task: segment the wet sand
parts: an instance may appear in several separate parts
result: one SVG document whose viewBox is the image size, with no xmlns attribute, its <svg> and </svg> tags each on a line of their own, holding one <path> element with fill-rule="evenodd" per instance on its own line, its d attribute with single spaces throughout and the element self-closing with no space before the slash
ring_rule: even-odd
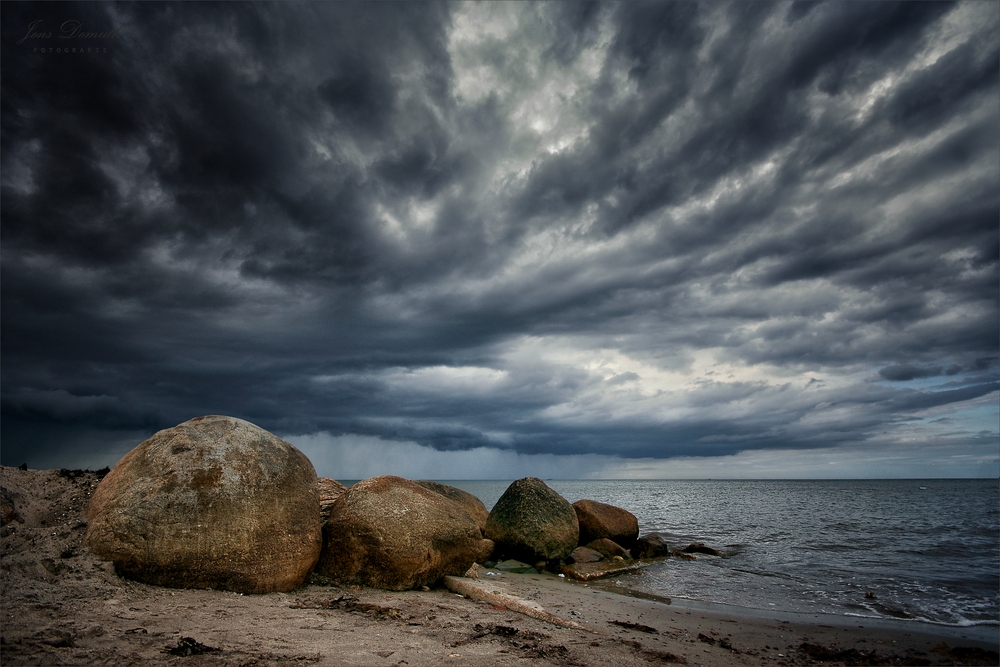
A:
<svg viewBox="0 0 1000 667">
<path fill-rule="evenodd" d="M 994 627 L 955 628 L 910 622 L 767 612 L 648 596 L 637 597 L 609 582 L 576 583 L 556 576 L 499 574 L 461 581 L 462 596 L 443 587 L 428 591 L 389 592 L 358 587 L 333 587 L 313 583 L 290 593 L 250 596 L 221 591 L 168 589 L 127 581 L 80 544 L 85 531 L 84 510 L 98 479 L 96 474 L 2 468 L 0 483 L 12 493 L 23 520 L 0 528 L 3 623 L 0 629 L 0 661 L 4 665 L 85 665 L 108 664 L 245 665 L 644 665 L 660 663 L 706 665 L 905 664 L 998 664 L 998 629 Z"/>
</svg>

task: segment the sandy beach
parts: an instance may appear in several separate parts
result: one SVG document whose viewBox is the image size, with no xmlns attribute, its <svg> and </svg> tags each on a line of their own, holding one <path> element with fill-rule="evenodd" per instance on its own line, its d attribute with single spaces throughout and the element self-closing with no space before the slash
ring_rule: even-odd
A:
<svg viewBox="0 0 1000 667">
<path fill-rule="evenodd" d="M 1 468 L 0 482 L 10 493 L 19 516 L 2 528 L 0 661 L 5 665 L 184 664 L 231 666 L 297 664 L 338 665 L 642 665 L 662 663 L 700 665 L 909 664 L 998 664 L 998 630 L 995 625 L 960 628 L 899 621 L 768 612 L 637 595 L 608 581 L 586 584 L 548 575 L 520 575 L 481 570 L 477 579 L 463 579 L 451 588 L 398 592 L 324 585 L 316 576 L 309 585 L 288 593 L 250 596 L 221 591 L 169 589 L 127 581 L 80 544 L 86 528 L 84 510 L 99 477 L 93 472 Z"/>
</svg>

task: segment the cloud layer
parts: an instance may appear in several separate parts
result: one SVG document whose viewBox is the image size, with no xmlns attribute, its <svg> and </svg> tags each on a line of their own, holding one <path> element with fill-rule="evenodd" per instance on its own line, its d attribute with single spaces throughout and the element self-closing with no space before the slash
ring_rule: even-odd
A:
<svg viewBox="0 0 1000 667">
<path fill-rule="evenodd" d="M 237 415 L 283 435 L 327 442 L 398 442 L 465 461 L 562 461 L 569 477 L 622 469 L 618 463 L 788 450 L 858 451 L 956 452 L 996 467 L 1000 181 L 1000 10 L 994 3 L 546 3 L 2 4 L 2 403 L 4 464 L 56 465 L 71 456 L 114 462 L 125 442 L 204 413 Z M 54 53 L 63 20 L 120 35 L 98 43 L 107 53 Z M 53 38 L 23 37 L 38 19 Z"/>
</svg>

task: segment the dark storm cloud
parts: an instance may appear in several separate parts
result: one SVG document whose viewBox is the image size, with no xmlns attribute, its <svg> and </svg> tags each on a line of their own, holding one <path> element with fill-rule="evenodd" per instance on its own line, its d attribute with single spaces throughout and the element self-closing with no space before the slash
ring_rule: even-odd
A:
<svg viewBox="0 0 1000 667">
<path fill-rule="evenodd" d="M 995 5 L 936 3 L 653 3 L 267 3 L 2 3 L 2 314 L 4 463 L 53 462 L 73 447 L 120 454 L 123 441 L 204 413 L 234 414 L 285 434 L 344 433 L 415 442 L 448 451 L 486 446 L 523 452 L 614 454 L 626 457 L 717 456 L 748 449 L 829 447 L 864 441 L 946 411 L 979 406 L 996 392 L 998 268 L 998 11 Z M 121 28 L 101 54 L 51 53 L 67 18 L 96 30 Z M 38 19 L 54 37 L 20 39 Z"/>
<path fill-rule="evenodd" d="M 941 367 L 924 367 L 907 364 L 896 364 L 879 369 L 879 375 L 884 378 L 891 381 L 906 381 L 920 378 L 941 376 L 942 374 L 953 375 L 960 373 L 963 369 L 959 366 L 955 365 L 945 369 Z"/>
</svg>

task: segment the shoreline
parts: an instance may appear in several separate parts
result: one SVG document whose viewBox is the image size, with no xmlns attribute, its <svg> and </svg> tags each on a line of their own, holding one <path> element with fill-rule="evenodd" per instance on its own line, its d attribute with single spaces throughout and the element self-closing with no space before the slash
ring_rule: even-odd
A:
<svg viewBox="0 0 1000 667">
<path fill-rule="evenodd" d="M 943 623 L 924 619 L 869 616 L 820 612 L 786 611 L 775 609 L 764 609 L 740 605 L 678 597 L 663 597 L 607 582 L 598 581 L 588 583 L 601 585 L 606 591 L 629 597 L 654 601 L 663 600 L 675 607 L 708 612 L 715 610 L 756 620 L 774 619 L 783 621 L 812 622 L 850 627 L 863 623 L 866 628 L 904 631 L 908 628 L 933 628 L 934 632 L 919 630 L 923 634 L 953 635 L 964 640 L 966 634 L 971 634 L 970 640 L 989 642 L 995 640 L 1000 642 L 1000 621 L 971 622 L 965 625 Z"/>
<path fill-rule="evenodd" d="M 574 588 L 587 590 L 580 595 L 601 597 L 614 596 L 621 599 L 611 604 L 618 607 L 633 606 L 644 619 L 652 617 L 665 619 L 672 615 L 694 616 L 709 624 L 734 621 L 751 634 L 762 632 L 764 627 L 784 626 L 833 639 L 840 632 L 855 641 L 873 637 L 876 643 L 887 638 L 901 646 L 908 645 L 916 648 L 920 645 L 932 648 L 943 641 L 951 646 L 959 644 L 995 651 L 1000 647 L 1000 625 L 990 624 L 955 626 L 903 619 L 846 616 L 834 614 L 764 610 L 720 603 L 678 598 L 663 598 L 628 589 L 609 582 L 570 582 L 546 575 L 504 575 L 503 577 L 530 577 L 532 582 L 513 580 L 513 586 L 520 590 L 530 589 L 532 585 L 538 588 L 551 588 L 554 595 L 564 594 Z"/>
<path fill-rule="evenodd" d="M 996 665 L 1000 656 L 1000 630 L 995 626 L 955 627 L 908 621 L 780 612 L 648 595 L 608 581 L 577 582 L 548 574 L 505 574 L 461 581 L 495 590 L 520 603 L 509 606 L 457 595 L 443 588 L 394 592 L 354 586 L 336 587 L 312 584 L 287 593 L 244 595 L 219 590 L 169 589 L 118 578 L 113 567 L 80 545 L 86 526 L 83 513 L 98 478 L 94 472 L 26 471 L 1 467 L 0 483 L 12 492 L 23 520 L 2 528 L 0 660 L 4 665 L 189 664 L 237 667 L 248 665 L 561 665 L 617 665 L 684 664 L 710 667 L 730 665 L 945 664 Z M 518 612 L 518 606 L 543 612 L 533 615 Z"/>
</svg>

